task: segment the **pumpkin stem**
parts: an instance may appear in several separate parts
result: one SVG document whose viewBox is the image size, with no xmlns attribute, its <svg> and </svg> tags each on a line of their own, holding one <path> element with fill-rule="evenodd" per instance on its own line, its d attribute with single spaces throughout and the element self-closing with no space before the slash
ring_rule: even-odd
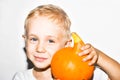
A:
<svg viewBox="0 0 120 80">
<path fill-rule="evenodd" d="M 81 51 L 80 48 L 84 45 L 86 45 L 84 43 L 78 34 L 74 32 L 72 32 L 72 36 L 74 41 L 74 47 L 73 47 L 76 53 L 80 52 Z"/>
</svg>

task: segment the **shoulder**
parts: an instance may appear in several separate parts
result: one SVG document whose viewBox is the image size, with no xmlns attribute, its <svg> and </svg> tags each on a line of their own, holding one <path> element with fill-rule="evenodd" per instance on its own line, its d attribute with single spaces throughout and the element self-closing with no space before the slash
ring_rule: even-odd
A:
<svg viewBox="0 0 120 80">
<path fill-rule="evenodd" d="M 32 73 L 32 69 L 28 69 L 30 70 L 20 71 L 22 72 L 17 72 L 14 76 L 13 80 L 35 80 L 33 74 Z"/>
</svg>

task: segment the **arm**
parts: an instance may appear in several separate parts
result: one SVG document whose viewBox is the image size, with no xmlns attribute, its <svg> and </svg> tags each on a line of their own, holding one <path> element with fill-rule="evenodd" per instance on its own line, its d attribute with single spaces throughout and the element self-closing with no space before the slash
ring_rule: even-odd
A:
<svg viewBox="0 0 120 80">
<path fill-rule="evenodd" d="M 90 44 L 87 44 L 80 49 L 83 50 L 80 54 L 79 52 L 79 56 L 85 55 L 89 55 L 82 60 L 84 61 L 91 60 L 89 64 L 87 65 L 92 65 L 96 64 L 105 72 L 106 72 L 110 79 L 111 80 L 120 80 L 120 64 L 116 61 L 105 54 L 101 51 L 95 48 Z"/>
<path fill-rule="evenodd" d="M 98 54 L 99 54 L 97 62 L 97 64 L 102 70 L 106 72 L 110 79 L 111 80 L 120 80 L 120 64 L 118 62 L 106 55 L 104 53 L 97 49 L 95 49 Z"/>
</svg>

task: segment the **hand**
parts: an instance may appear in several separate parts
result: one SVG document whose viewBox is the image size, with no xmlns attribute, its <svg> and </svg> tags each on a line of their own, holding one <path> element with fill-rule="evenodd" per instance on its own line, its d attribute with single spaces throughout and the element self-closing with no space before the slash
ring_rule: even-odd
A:
<svg viewBox="0 0 120 80">
<path fill-rule="evenodd" d="M 83 57 L 83 62 L 90 60 L 92 60 L 87 64 L 89 65 L 93 65 L 97 62 L 98 56 L 98 54 L 94 47 L 90 44 L 84 44 L 86 45 L 81 48 L 82 52 L 81 51 L 78 55 L 80 56 L 87 55 L 84 59 Z"/>
<path fill-rule="evenodd" d="M 54 79 L 57 80 L 61 80 L 59 79 Z"/>
</svg>

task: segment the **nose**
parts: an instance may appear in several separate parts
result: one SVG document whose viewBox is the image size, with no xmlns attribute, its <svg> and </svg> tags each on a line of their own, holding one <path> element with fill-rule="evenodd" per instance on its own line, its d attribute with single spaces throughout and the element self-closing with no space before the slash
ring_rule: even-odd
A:
<svg viewBox="0 0 120 80">
<path fill-rule="evenodd" d="M 42 43 L 38 43 L 36 49 L 37 52 L 40 53 L 44 53 L 45 51 L 45 45 Z"/>
</svg>

